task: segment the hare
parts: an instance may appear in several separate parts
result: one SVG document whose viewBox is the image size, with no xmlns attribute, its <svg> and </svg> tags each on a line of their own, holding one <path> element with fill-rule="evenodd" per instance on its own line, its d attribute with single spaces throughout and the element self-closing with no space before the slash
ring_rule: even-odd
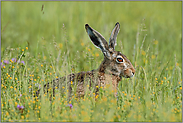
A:
<svg viewBox="0 0 183 123">
<path fill-rule="evenodd" d="M 129 78 L 134 76 L 135 72 L 135 70 L 133 66 L 130 61 L 125 55 L 118 51 L 115 51 L 116 41 L 117 36 L 120 28 L 120 24 L 117 22 L 115 25 L 114 30 L 113 28 L 109 41 L 109 45 L 103 36 L 98 32 L 92 28 L 87 24 L 85 26 L 86 31 L 88 34 L 92 42 L 95 46 L 101 50 L 104 56 L 104 59 L 100 65 L 98 69 L 85 72 L 76 73 L 76 74 L 73 73 L 63 77 L 55 79 L 50 83 L 45 84 L 43 89 L 45 94 L 46 90 L 47 92 L 51 89 L 53 89 L 53 97 L 55 94 L 55 89 L 58 89 L 63 92 L 68 92 L 68 96 L 71 97 L 73 92 L 74 91 L 75 91 L 77 96 L 82 97 L 84 97 L 85 94 L 87 89 L 90 90 L 94 90 L 96 95 L 98 95 L 99 88 L 102 86 L 103 88 L 107 84 L 112 83 L 113 87 L 115 91 L 115 97 L 118 84 L 122 77 Z M 40 88 L 36 93 L 37 97 L 40 93 Z M 73 88 L 73 85 L 75 85 L 75 88 Z"/>
</svg>

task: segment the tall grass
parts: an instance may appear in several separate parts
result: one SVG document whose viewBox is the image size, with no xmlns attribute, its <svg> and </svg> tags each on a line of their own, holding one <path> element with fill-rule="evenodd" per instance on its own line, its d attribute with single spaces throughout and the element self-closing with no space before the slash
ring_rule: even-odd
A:
<svg viewBox="0 0 183 123">
<path fill-rule="evenodd" d="M 43 122 L 52 121 L 58 122 L 69 121 L 104 121 L 133 122 L 137 121 L 146 122 L 152 121 L 157 122 L 182 122 L 182 71 L 181 42 L 182 38 L 181 25 L 181 2 L 130 2 L 126 1 L 122 2 L 10 2 L 2 1 L 1 46 L 1 119 L 2 122 L 13 121 L 39 121 Z M 118 97 L 114 98 L 111 86 L 107 86 L 105 90 L 100 89 L 100 95 L 95 102 L 94 94 L 84 96 L 86 98 L 78 100 L 74 94 L 72 100 L 67 103 L 67 95 L 61 95 L 58 92 L 51 102 L 47 94 L 42 94 L 41 98 L 37 98 L 33 96 L 36 90 L 55 78 L 82 71 L 88 71 L 93 69 L 97 69 L 103 59 L 101 51 L 93 46 L 88 37 L 83 26 L 87 23 L 102 34 L 108 41 L 111 31 L 117 21 L 121 26 L 117 41 L 116 49 L 124 53 L 136 68 L 136 72 L 134 77 L 130 79 L 123 78 L 119 84 Z"/>
</svg>

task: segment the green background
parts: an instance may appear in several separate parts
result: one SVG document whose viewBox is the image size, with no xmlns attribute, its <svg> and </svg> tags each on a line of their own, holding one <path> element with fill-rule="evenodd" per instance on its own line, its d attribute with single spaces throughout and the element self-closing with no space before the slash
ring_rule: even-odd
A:
<svg viewBox="0 0 183 123">
<path fill-rule="evenodd" d="M 133 122 L 137 121 L 172 122 L 182 122 L 182 1 L 155 1 L 153 2 L 149 1 L 143 2 L 137 1 L 95 2 L 71 2 L 61 1 L 47 2 L 43 1 L 37 2 L 15 2 L 1 1 L 1 62 L 8 59 L 11 63 L 7 64 L 3 63 L 6 67 L 1 67 L 1 109 L 2 113 L 1 118 L 2 121 L 75 121 L 104 121 Z M 93 28 L 102 34 L 108 42 L 112 30 L 116 22 L 120 22 L 120 31 L 117 38 L 117 45 L 115 49 L 122 52 L 132 63 L 136 70 L 135 76 L 131 79 L 123 78 L 119 84 L 118 97 L 118 101 L 111 95 L 104 97 L 100 96 L 97 102 L 92 98 L 86 96 L 79 104 L 73 97 L 71 104 L 75 107 L 71 110 L 65 106 L 65 97 L 60 99 L 57 95 L 53 102 L 43 100 L 38 100 L 29 93 L 31 87 L 33 91 L 37 89 L 36 84 L 42 85 L 56 77 L 67 75 L 72 72 L 88 71 L 93 69 L 97 69 L 103 59 L 102 52 L 92 44 L 85 30 L 84 26 L 87 22 Z M 10 61 L 13 58 L 23 60 L 26 65 L 20 65 Z M 17 111 L 16 107 L 18 104 L 26 107 L 23 114 Z M 24 95 L 21 98 L 20 94 Z"/>
</svg>

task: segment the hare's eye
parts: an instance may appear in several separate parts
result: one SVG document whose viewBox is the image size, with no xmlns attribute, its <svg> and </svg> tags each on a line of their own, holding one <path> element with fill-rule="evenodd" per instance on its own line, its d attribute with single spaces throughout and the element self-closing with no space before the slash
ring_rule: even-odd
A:
<svg viewBox="0 0 183 123">
<path fill-rule="evenodd" d="M 123 62 L 123 58 L 119 57 L 118 56 L 116 60 L 118 63 L 122 63 Z"/>
</svg>

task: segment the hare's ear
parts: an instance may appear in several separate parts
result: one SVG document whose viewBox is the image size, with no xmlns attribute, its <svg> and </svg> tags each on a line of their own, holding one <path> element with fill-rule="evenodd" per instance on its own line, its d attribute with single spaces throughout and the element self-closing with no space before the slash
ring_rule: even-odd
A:
<svg viewBox="0 0 183 123">
<path fill-rule="evenodd" d="M 109 59 L 110 59 L 110 55 L 109 48 L 107 41 L 105 39 L 100 33 L 93 29 L 87 24 L 85 26 L 86 31 L 88 34 L 93 44 L 98 48 L 100 48 L 106 58 L 107 57 Z"/>
<path fill-rule="evenodd" d="M 109 48 L 112 48 L 114 50 L 117 43 L 116 42 L 117 35 L 119 31 L 120 27 L 120 25 L 118 21 L 115 25 L 114 29 L 112 31 L 109 41 Z"/>
</svg>

